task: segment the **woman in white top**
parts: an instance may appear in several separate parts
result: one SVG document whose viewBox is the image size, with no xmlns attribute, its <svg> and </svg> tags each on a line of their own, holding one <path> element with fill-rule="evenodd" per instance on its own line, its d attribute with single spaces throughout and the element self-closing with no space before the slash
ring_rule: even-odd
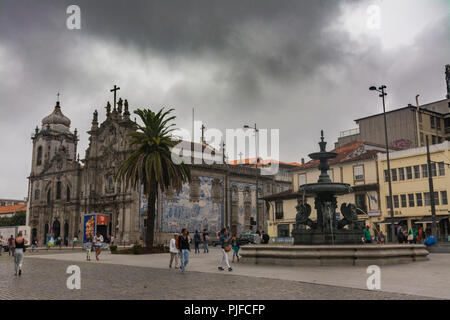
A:
<svg viewBox="0 0 450 320">
<path fill-rule="evenodd" d="M 97 262 L 99 260 L 98 256 L 100 255 L 101 251 L 102 244 L 104 240 L 102 235 L 98 232 L 94 238 L 94 245 L 96 254 L 96 258 Z"/>
<path fill-rule="evenodd" d="M 179 234 L 175 233 L 173 238 L 170 241 L 169 246 L 170 254 L 170 258 L 169 269 L 170 267 L 171 269 L 173 260 L 175 259 L 175 269 L 178 269 L 179 262 L 178 258 L 179 252 L 179 250 L 176 243 L 177 241 L 178 235 Z"/>
</svg>

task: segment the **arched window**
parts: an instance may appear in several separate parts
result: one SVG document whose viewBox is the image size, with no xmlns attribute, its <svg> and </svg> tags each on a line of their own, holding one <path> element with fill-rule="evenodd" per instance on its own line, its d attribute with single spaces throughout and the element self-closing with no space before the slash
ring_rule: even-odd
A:
<svg viewBox="0 0 450 320">
<path fill-rule="evenodd" d="M 42 146 L 39 146 L 37 152 L 37 158 L 36 165 L 38 166 L 42 164 Z"/>
<path fill-rule="evenodd" d="M 66 198 L 67 202 L 70 202 L 70 190 L 69 186 L 67 186 L 66 193 Z"/>
<path fill-rule="evenodd" d="M 62 199 L 61 198 L 61 191 L 62 187 L 61 189 L 62 184 L 61 181 L 58 181 L 57 183 L 56 198 L 58 200 Z"/>
<path fill-rule="evenodd" d="M 40 195 L 40 191 L 41 190 L 37 189 L 36 188 L 34 196 L 35 200 L 39 199 Z"/>
<path fill-rule="evenodd" d="M 51 201 L 51 189 L 49 189 L 47 193 L 47 203 L 50 203 Z"/>
</svg>

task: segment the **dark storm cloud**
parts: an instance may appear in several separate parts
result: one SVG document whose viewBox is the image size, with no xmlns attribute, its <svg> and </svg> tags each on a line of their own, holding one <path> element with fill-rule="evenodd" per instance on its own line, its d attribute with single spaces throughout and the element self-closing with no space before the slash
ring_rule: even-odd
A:
<svg viewBox="0 0 450 320">
<path fill-rule="evenodd" d="M 82 159 L 87 145 L 87 134 L 94 108 L 99 109 L 100 119 L 104 118 L 104 106 L 107 99 L 112 99 L 109 90 L 114 83 L 121 86 L 120 96 L 128 98 L 133 107 L 151 107 L 170 106 L 176 109 L 178 125 L 190 129 L 191 108 L 195 106 L 197 119 L 203 120 L 207 126 L 221 129 L 241 127 L 245 123 L 257 122 L 260 128 L 280 128 L 280 150 L 281 160 L 294 161 L 316 149 L 320 129 L 324 128 L 331 147 L 340 131 L 354 127 L 353 119 L 379 111 L 379 100 L 366 90 L 369 84 L 389 81 L 389 104 L 395 106 L 407 104 L 419 89 L 427 102 L 443 96 L 443 67 L 449 55 L 448 41 L 449 33 L 445 20 L 432 22 L 417 37 L 413 45 L 390 50 L 383 49 L 379 38 L 370 35 L 354 40 L 346 30 L 335 27 L 342 15 L 341 4 L 360 3 L 356 1 L 291 1 L 259 0 L 235 1 L 215 0 L 193 1 L 184 0 L 156 1 L 30 1 L 0 0 L 0 147 L 12 156 L 0 158 L 0 196 L 25 196 L 27 175 L 30 169 L 31 149 L 30 133 L 43 117 L 52 111 L 57 92 L 61 90 L 63 111 L 72 121 L 72 129 L 77 127 L 81 135 L 79 148 Z M 82 30 L 67 30 L 66 25 L 66 9 L 72 3 L 81 7 Z"/>
</svg>

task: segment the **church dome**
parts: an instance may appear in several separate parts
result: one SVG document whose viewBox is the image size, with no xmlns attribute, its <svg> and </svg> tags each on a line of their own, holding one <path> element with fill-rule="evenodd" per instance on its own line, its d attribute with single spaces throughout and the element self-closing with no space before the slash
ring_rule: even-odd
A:
<svg viewBox="0 0 450 320">
<path fill-rule="evenodd" d="M 69 131 L 71 120 L 62 114 L 61 109 L 59 101 L 58 101 L 53 112 L 42 120 L 42 125 L 43 127 L 47 126 L 58 131 Z"/>
</svg>

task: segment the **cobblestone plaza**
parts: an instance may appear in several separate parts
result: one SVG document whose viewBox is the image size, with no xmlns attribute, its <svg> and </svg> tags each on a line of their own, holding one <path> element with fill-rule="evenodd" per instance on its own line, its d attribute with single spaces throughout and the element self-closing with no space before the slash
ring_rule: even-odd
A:
<svg viewBox="0 0 450 320">
<path fill-rule="evenodd" d="M 103 251 L 100 262 L 92 261 L 87 263 L 84 259 L 84 252 L 56 251 L 26 254 L 23 275 L 19 277 L 14 276 L 13 258 L 4 254 L 0 258 L 0 299 L 38 299 L 47 300 L 62 299 L 77 300 L 106 299 L 191 299 L 196 300 L 263 299 L 288 300 L 319 299 L 332 300 L 336 299 L 349 300 L 392 300 L 450 298 L 436 283 L 429 283 L 430 288 L 422 286 L 422 292 L 407 293 L 410 283 L 404 282 L 404 289 L 399 289 L 405 277 L 428 264 L 429 276 L 439 283 L 439 277 L 448 276 L 448 271 L 441 272 L 438 265 L 450 259 L 450 255 L 443 254 L 433 256 L 429 262 L 389 267 L 384 274 L 382 269 L 382 290 L 371 291 L 363 288 L 368 276 L 362 268 L 339 268 L 335 267 L 311 268 L 274 267 L 233 264 L 233 272 L 218 272 L 216 266 L 221 253 L 213 248 L 209 254 L 191 254 L 191 260 L 184 274 L 177 270 L 168 268 L 168 254 L 148 255 L 113 255 Z M 81 271 L 81 289 L 68 289 L 66 283 L 69 276 L 66 272 L 69 265 L 78 265 Z M 354 277 L 349 277 L 348 272 L 354 273 Z M 398 280 L 396 284 L 393 278 Z"/>
</svg>

